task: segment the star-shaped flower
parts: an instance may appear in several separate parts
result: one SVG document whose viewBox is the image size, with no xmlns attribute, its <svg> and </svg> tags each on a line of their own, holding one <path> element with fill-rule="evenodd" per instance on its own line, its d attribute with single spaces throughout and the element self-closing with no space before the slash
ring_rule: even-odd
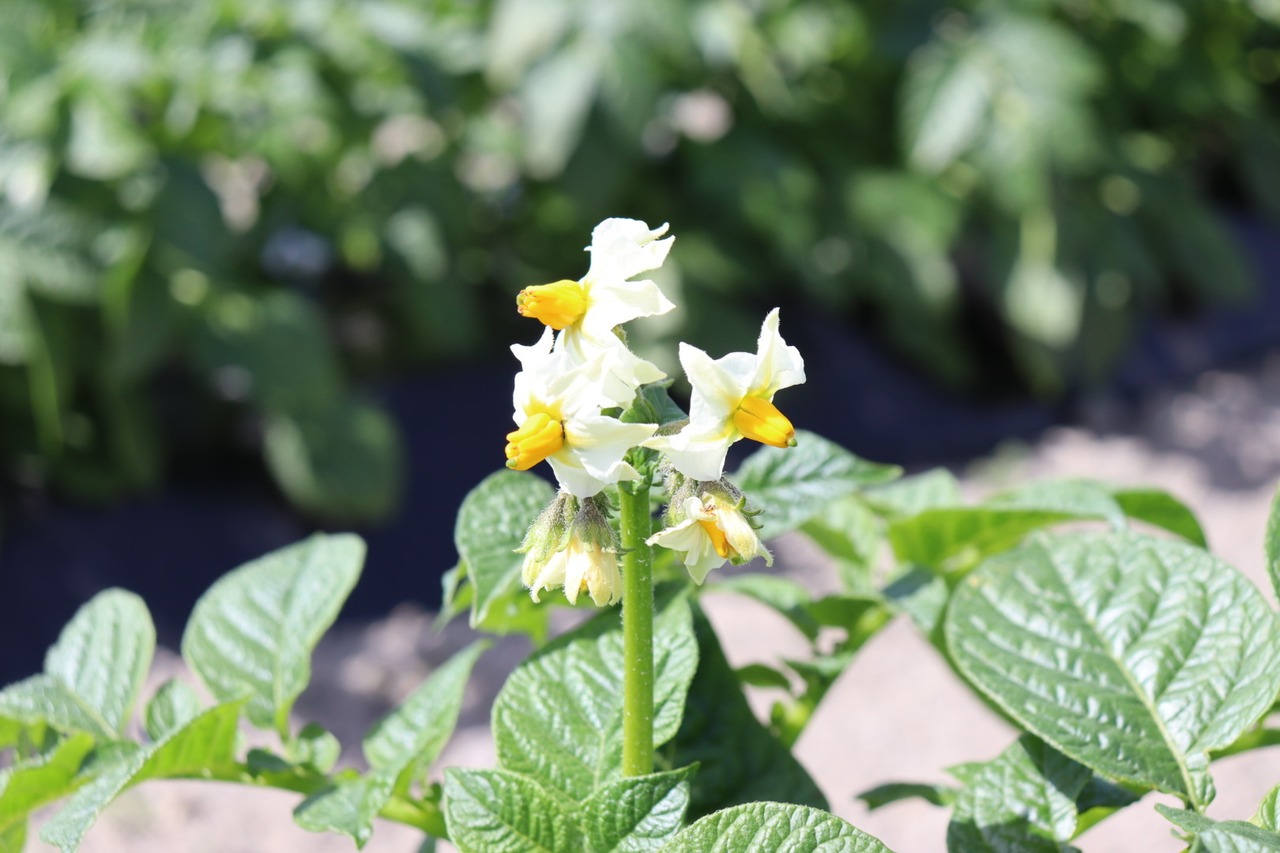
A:
<svg viewBox="0 0 1280 853">
<path fill-rule="evenodd" d="M 704 351 L 685 343 L 680 344 L 680 360 L 692 387 L 689 423 L 677 434 L 652 438 L 646 445 L 664 451 L 678 471 L 694 480 L 715 481 L 721 478 L 728 448 L 743 437 L 776 447 L 794 446 L 794 426 L 772 403 L 776 391 L 805 382 L 804 362 L 797 349 L 786 344 L 779 332 L 779 312 L 776 308 L 767 315 L 761 329 L 756 354 L 736 352 L 714 360 Z"/>
<path fill-rule="evenodd" d="M 610 405 L 603 393 L 604 380 L 614 363 L 608 352 L 594 361 L 569 370 L 552 349 L 552 333 L 548 328 L 537 345 L 511 347 L 524 368 L 516 377 L 513 397 L 515 430 L 507 435 L 507 467 L 526 471 L 545 459 L 550 464 L 562 489 L 581 499 L 595 495 L 607 485 L 639 477 L 634 468 L 623 460 L 628 451 L 651 437 L 657 427 L 653 424 L 629 424 L 601 414 L 602 406 Z"/>
<path fill-rule="evenodd" d="M 631 280 L 635 275 L 661 267 L 675 238 L 658 239 L 667 231 L 667 224 L 651 230 L 642 220 L 611 218 L 603 221 L 593 229 L 589 270 L 579 281 L 564 280 L 523 289 L 516 299 L 520 314 L 535 318 L 560 333 L 556 347 L 577 365 L 597 360 L 603 351 L 613 354 L 613 366 L 606 376 L 604 393 L 615 405 L 628 406 L 638 386 L 665 378 L 659 368 L 633 354 L 615 332 L 616 327 L 637 318 L 664 314 L 674 307 L 652 280 Z"/>
</svg>

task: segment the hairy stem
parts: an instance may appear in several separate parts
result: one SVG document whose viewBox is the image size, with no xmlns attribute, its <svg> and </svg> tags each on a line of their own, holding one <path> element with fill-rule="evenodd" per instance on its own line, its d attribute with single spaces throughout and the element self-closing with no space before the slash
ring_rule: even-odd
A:
<svg viewBox="0 0 1280 853">
<path fill-rule="evenodd" d="M 622 771 L 625 776 L 644 775 L 653 772 L 654 750 L 653 728 L 654 706 L 654 672 L 653 649 L 654 595 L 652 572 L 651 547 L 646 543 L 651 527 L 649 485 L 625 484 L 620 488 L 620 528 L 624 552 L 622 568 L 624 583 L 622 610 L 625 661 Z"/>
</svg>

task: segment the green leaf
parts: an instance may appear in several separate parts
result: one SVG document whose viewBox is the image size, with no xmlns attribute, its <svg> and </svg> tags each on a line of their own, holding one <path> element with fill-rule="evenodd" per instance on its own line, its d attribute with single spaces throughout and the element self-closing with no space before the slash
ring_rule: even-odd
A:
<svg viewBox="0 0 1280 853">
<path fill-rule="evenodd" d="M 911 162 L 925 172 L 940 172 L 962 155 L 978 137 L 987 122 L 989 107 L 995 85 L 982 52 L 965 44 L 957 45 L 935 41 L 916 53 L 906 68 L 901 111 L 905 141 Z"/>
<path fill-rule="evenodd" d="M 886 783 L 872 788 L 858 794 L 856 798 L 863 801 L 869 811 L 904 800 L 918 798 L 936 806 L 948 805 L 954 802 L 957 792 L 954 788 L 927 783 Z"/>
<path fill-rule="evenodd" d="M 1258 592 L 1237 570 L 1191 545 L 1129 533 L 1040 536 L 1017 549 L 988 560 L 957 587 L 946 616 L 945 637 L 959 671 L 1019 723 L 1067 755 L 1104 775 L 1183 796 L 1199 809 L 1212 798 L 1207 752 L 1228 745 L 1270 707 L 1280 687 L 1280 636 L 1275 617 Z"/>
<path fill-rule="evenodd" d="M 935 467 L 923 473 L 906 476 L 894 483 L 888 483 L 866 491 L 864 498 L 870 505 L 883 515 L 894 517 L 917 515 L 924 511 L 960 505 L 960 483 L 951 472 L 943 467 Z"/>
<path fill-rule="evenodd" d="M 697 768 L 683 768 L 678 770 L 618 780 L 601 788 L 583 805 L 582 810 L 587 849 L 600 853 L 641 853 L 660 850 L 682 828 L 689 800 L 689 779 Z"/>
<path fill-rule="evenodd" d="M 1271 506 L 1265 533 L 1265 552 L 1266 562 L 1274 593 L 1280 598 L 1280 490 L 1278 490 Z"/>
<path fill-rule="evenodd" d="M 1271 789 L 1263 799 L 1251 821 L 1257 825 L 1273 831 L 1280 831 L 1280 784 Z"/>
<path fill-rule="evenodd" d="M 791 682 L 785 674 L 772 667 L 757 663 L 751 663 L 736 669 L 736 676 L 741 683 L 746 685 L 763 688 L 779 689 L 790 692 Z"/>
<path fill-rule="evenodd" d="M 948 849 L 957 853 L 1000 853 L 1011 850 L 1056 853 L 1064 849 L 1061 844 L 1074 836 L 1077 824 L 1077 799 L 1093 776 L 1089 769 L 1063 755 L 1031 735 L 1023 735 L 993 761 L 956 768 L 951 771 L 965 784 L 955 800 L 955 809 L 947 834 Z"/>
<path fill-rule="evenodd" d="M 396 424 L 382 408 L 352 401 L 343 401 L 302 412 L 275 413 L 267 419 L 264 440 L 265 457 L 272 474 L 290 501 L 303 511 L 325 518 L 357 521 L 382 519 L 396 507 L 403 486 L 404 454 Z"/>
<path fill-rule="evenodd" d="M 0 831 L 0 853 L 22 853 L 25 846 L 27 831 L 27 825 L 25 821 L 20 821 L 5 829 Z"/>
<path fill-rule="evenodd" d="M 668 391 L 671 381 L 662 381 L 641 386 L 631 406 L 620 415 L 620 420 L 626 423 L 655 423 L 662 426 L 686 419 L 687 415 L 671 398 Z"/>
<path fill-rule="evenodd" d="M 11 730 L 18 731 L 12 725 L 25 726 L 45 724 L 64 732 L 85 732 L 103 740 L 109 740 L 117 736 L 106 721 L 88 706 L 86 702 L 55 678 L 46 674 L 40 674 L 12 684 L 0 692 L 0 718 L 9 721 Z"/>
<path fill-rule="evenodd" d="M 1208 547 L 1204 532 L 1195 515 L 1185 504 L 1162 490 L 1137 488 L 1133 489 L 1118 489 L 1112 492 L 1112 496 L 1120 506 L 1126 516 L 1175 533 L 1193 544 L 1203 548 Z"/>
<path fill-rule="evenodd" d="M 109 589 L 96 595 L 77 611 L 46 655 L 44 672 L 54 678 L 84 705 L 86 712 L 98 718 L 109 732 L 120 735 L 128 721 L 133 705 L 150 665 L 155 646 L 155 630 L 146 606 L 138 596 L 120 589 Z"/>
<path fill-rule="evenodd" d="M 144 715 L 145 729 L 149 738 L 154 741 L 160 740 L 169 733 L 180 728 L 200 713 L 200 701 L 194 690 L 184 682 L 171 678 L 159 688 L 148 704 Z"/>
<path fill-rule="evenodd" d="M 1076 479 L 1035 482 L 996 496 L 985 502 L 983 506 L 993 508 L 1047 511 L 1078 518 L 1098 518 L 1106 521 L 1114 528 L 1121 529 L 1125 527 L 1125 515 L 1110 490 L 1097 482 Z"/>
<path fill-rule="evenodd" d="M 494 601 L 517 584 L 523 559 L 517 551 L 529 526 L 554 497 L 554 491 L 546 482 L 531 474 L 503 470 L 489 476 L 467 495 L 459 510 L 455 528 L 455 544 L 475 591 L 472 604 L 471 623 L 473 628 L 485 619 Z"/>
<path fill-rule="evenodd" d="M 333 734 L 317 723 L 309 723 L 300 730 L 297 735 L 288 746 L 288 753 L 293 762 L 308 767 L 321 774 L 326 774 L 331 771 L 341 754 L 341 744 Z"/>
<path fill-rule="evenodd" d="M 932 638 L 939 626 L 950 598 L 950 591 L 945 580 L 927 569 L 917 566 L 897 578 L 884 589 L 884 595 L 888 604 L 896 611 L 906 613 L 923 633 Z"/>
<path fill-rule="evenodd" d="M 504 770 L 469 770 L 450 768 L 445 772 L 444 793 L 444 808 L 450 839 L 462 853 L 560 853 L 584 849 L 582 831 L 576 819 L 577 805 L 567 801 L 556 792 L 543 787 L 533 778 Z"/>
<path fill-rule="evenodd" d="M 749 503 L 763 510 L 761 538 L 766 539 L 799 527 L 819 513 L 826 503 L 840 499 L 863 487 L 887 482 L 901 475 L 900 467 L 869 462 L 852 454 L 835 444 L 813 433 L 797 431 L 797 447 L 783 449 L 764 447 L 746 459 L 732 478 L 747 495 Z"/>
<path fill-rule="evenodd" d="M 454 731 L 462 705 L 465 689 L 475 662 L 488 646 L 486 642 L 476 642 L 456 654 L 438 669 L 397 708 L 377 723 L 363 740 L 363 753 L 371 768 L 391 772 L 398 791 L 405 792 L 414 777 L 433 763 Z"/>
<path fill-rule="evenodd" d="M 372 838 L 372 824 L 375 817 L 392 796 L 396 779 L 393 771 L 374 771 L 355 779 L 344 779 L 334 785 L 308 797 L 295 808 L 293 814 L 296 823 L 304 829 L 314 832 L 336 832 L 349 836 L 360 849 Z"/>
<path fill-rule="evenodd" d="M 930 510 L 893 522 L 888 529 L 888 538 L 899 562 L 922 566 L 943 574 L 963 574 L 984 558 L 1010 548 L 1032 531 L 1076 518 L 1073 514 L 1049 510 L 1016 508 L 1007 509 L 976 507 Z"/>
<path fill-rule="evenodd" d="M 125 753 L 116 761 L 106 766 L 98 777 L 75 793 L 64 806 L 42 829 L 40 836 L 46 842 L 60 848 L 65 853 L 73 853 L 98 815 L 125 789 L 148 779 L 197 776 L 204 770 L 229 765 L 233 762 L 240 714 L 244 699 L 215 706 L 150 746 Z"/>
<path fill-rule="evenodd" d="M 74 791 L 79 783 L 77 776 L 84 760 L 94 745 L 93 736 L 82 733 L 65 739 L 46 755 L 20 762 L 0 772 L 0 837 L 17 827 L 23 827 L 31 812 Z"/>
<path fill-rule="evenodd" d="M 870 592 L 875 586 L 873 571 L 884 536 L 880 520 L 859 496 L 851 496 L 841 500 L 829 503 L 799 529 L 836 561 L 837 570 L 846 589 L 851 591 Z"/>
<path fill-rule="evenodd" d="M 622 745 L 623 679 L 625 665 L 621 627 L 616 613 L 607 612 L 578 629 L 563 636 L 525 661 L 514 671 L 495 700 L 492 718 L 498 758 L 502 768 L 529 774 L 576 801 L 584 801 L 603 785 L 619 777 Z M 662 608 L 654 623 L 654 746 L 661 746 L 674 736 L 680 724 L 686 695 L 697 665 L 697 650 L 688 604 L 679 596 Z"/>
<path fill-rule="evenodd" d="M 287 732 L 289 710 L 310 679 L 310 656 L 317 642 L 332 623 L 359 576 L 365 553 L 364 541 L 352 534 L 319 535 L 259 558 L 221 577 L 197 602 L 182 638 L 182 655 L 219 700 L 250 696 L 246 715 L 255 726 Z"/>
<path fill-rule="evenodd" d="M 720 811 L 702 818 L 678 834 L 663 853 L 704 853 L 708 851 L 749 850 L 755 853 L 891 853 L 882 843 L 837 817 L 819 809 L 796 805 L 767 802 L 753 802 Z"/>
<path fill-rule="evenodd" d="M 680 729 L 671 745 L 664 752 L 669 766 L 700 765 L 692 784 L 690 815 L 696 818 L 725 807 L 761 800 L 775 800 L 826 808 L 826 802 L 820 790 L 787 748 L 756 719 L 706 617 L 695 608 L 693 624 L 698 646 L 698 671 L 690 688 Z"/>
<path fill-rule="evenodd" d="M 1160 814 L 1180 828 L 1195 836 L 1195 842 L 1190 849 L 1192 853 L 1275 853 L 1280 850 L 1280 833 L 1243 821 L 1217 821 L 1192 811 L 1173 808 L 1163 804 L 1156 804 L 1155 808 Z"/>
</svg>

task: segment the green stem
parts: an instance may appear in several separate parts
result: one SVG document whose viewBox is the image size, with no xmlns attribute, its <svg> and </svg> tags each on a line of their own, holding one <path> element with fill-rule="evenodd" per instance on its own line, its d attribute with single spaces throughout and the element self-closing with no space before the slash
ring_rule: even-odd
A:
<svg viewBox="0 0 1280 853">
<path fill-rule="evenodd" d="M 646 542 L 651 530 L 651 514 L 649 500 L 649 487 L 647 480 L 643 485 L 632 483 L 620 487 L 620 524 L 622 536 L 624 592 L 622 607 L 624 647 L 624 696 L 622 769 L 624 776 L 638 776 L 653 773 L 654 751 L 653 725 L 654 707 L 654 677 L 653 644 L 654 600 L 651 549 Z"/>
<path fill-rule="evenodd" d="M 211 768 L 193 774 L 176 774 L 165 778 L 225 782 L 278 789 L 309 796 L 332 787 L 336 780 L 326 774 L 314 774 L 298 772 L 253 773 L 244 765 L 237 764 Z M 444 817 L 437 804 L 429 800 L 416 800 L 409 796 L 396 794 L 379 810 L 378 817 L 418 829 L 434 837 L 444 839 L 448 838 Z"/>
</svg>

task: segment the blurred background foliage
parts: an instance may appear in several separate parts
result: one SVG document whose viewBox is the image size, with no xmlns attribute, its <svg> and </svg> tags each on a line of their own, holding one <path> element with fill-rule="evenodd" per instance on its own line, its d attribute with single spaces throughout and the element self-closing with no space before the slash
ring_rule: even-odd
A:
<svg viewBox="0 0 1280 853">
<path fill-rule="evenodd" d="M 511 297 L 520 287 L 584 273 L 581 249 L 595 221 L 614 214 L 672 223 L 680 248 L 661 275 L 680 313 L 637 330 L 644 348 L 688 336 L 715 353 L 754 336 L 761 304 L 805 299 L 851 322 L 956 390 L 1054 395 L 1104 379 L 1143 314 L 1247 296 L 1252 282 L 1222 212 L 1280 216 L 1280 0 L 864 0 L 493 0 L 6 0 L 0 7 L 0 454 L 10 480 L 98 500 L 154 486 L 172 459 L 261 455 L 286 497 L 313 516 L 347 520 L 378 518 L 395 505 L 401 468 L 397 430 L 383 409 L 353 392 L 353 381 L 472 358 L 534 334 L 515 320 Z"/>
</svg>

